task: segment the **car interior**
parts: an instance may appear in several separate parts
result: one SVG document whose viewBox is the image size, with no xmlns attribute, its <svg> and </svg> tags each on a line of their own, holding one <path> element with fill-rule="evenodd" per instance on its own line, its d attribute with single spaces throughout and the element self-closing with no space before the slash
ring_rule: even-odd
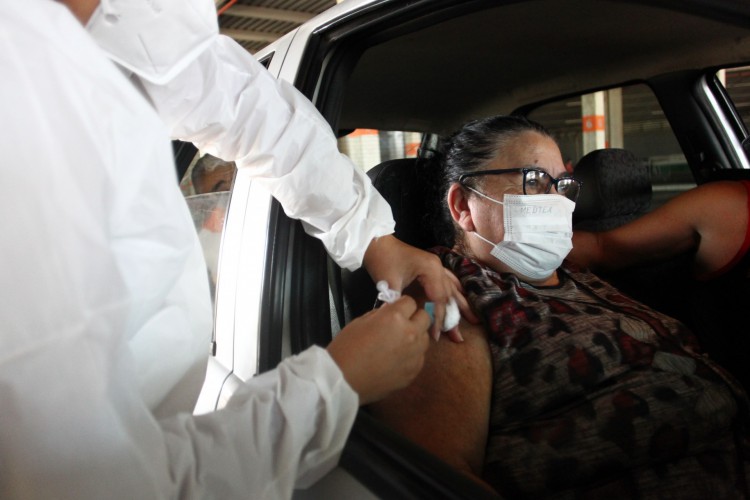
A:
<svg viewBox="0 0 750 500">
<path fill-rule="evenodd" d="M 557 117 L 541 110 L 555 101 L 566 101 L 589 92 L 641 85 L 657 104 L 642 113 L 659 113 L 664 124 L 658 130 L 644 117 L 641 139 L 631 133 L 633 144 L 653 138 L 673 145 L 684 157 L 683 170 L 675 169 L 667 157 L 661 162 L 646 162 L 642 152 L 629 151 L 627 140 L 623 148 L 605 148 L 584 156 L 566 152 L 566 137 L 560 136 L 562 153 L 577 159 L 575 174 L 583 176 L 584 188 L 574 220 L 579 227 L 595 230 L 616 226 L 647 212 L 685 189 L 715 179 L 748 177 L 737 168 L 748 164 L 743 152 L 726 146 L 733 141 L 717 128 L 716 117 L 707 112 L 708 100 L 715 100 L 726 111 L 735 109 L 715 75 L 720 68 L 746 65 L 750 58 L 750 31 L 746 12 L 714 12 L 707 16 L 697 5 L 674 2 L 558 2 L 545 0 L 489 6 L 486 1 L 416 16 L 395 28 L 380 30 L 373 24 L 350 36 L 359 42 L 337 51 L 331 32 L 328 64 L 318 83 L 318 105 L 342 135 L 355 128 L 415 131 L 424 133 L 422 156 L 430 149 L 425 144 L 452 131 L 471 118 L 514 113 L 528 116 L 555 131 Z M 398 158 L 366 166 L 375 186 L 390 203 L 396 222 L 396 237 L 425 249 L 433 244 L 428 224 L 420 218 L 425 211 L 419 176 L 430 175 L 420 168 L 422 157 Z M 679 318 L 684 315 L 691 254 L 604 277 L 625 292 L 663 312 Z M 328 273 L 333 305 L 341 325 L 373 307 L 377 291 L 365 271 L 345 271 Z M 749 136 L 740 118 L 730 125 L 740 142 Z M 324 35 L 318 47 L 327 46 Z M 587 12 L 585 19 L 574 13 Z"/>
</svg>

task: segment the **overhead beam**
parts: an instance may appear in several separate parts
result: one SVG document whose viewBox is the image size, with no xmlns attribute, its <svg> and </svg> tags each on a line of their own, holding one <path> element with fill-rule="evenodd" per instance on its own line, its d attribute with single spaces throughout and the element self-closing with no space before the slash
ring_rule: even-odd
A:
<svg viewBox="0 0 750 500">
<path fill-rule="evenodd" d="M 287 10 L 259 7 L 235 4 L 228 9 L 225 14 L 238 17 L 280 21 L 301 24 L 313 18 L 316 14 Z"/>
<path fill-rule="evenodd" d="M 255 42 L 265 42 L 272 43 L 283 35 L 272 33 L 255 31 L 221 28 L 219 32 L 238 41 Z"/>
</svg>

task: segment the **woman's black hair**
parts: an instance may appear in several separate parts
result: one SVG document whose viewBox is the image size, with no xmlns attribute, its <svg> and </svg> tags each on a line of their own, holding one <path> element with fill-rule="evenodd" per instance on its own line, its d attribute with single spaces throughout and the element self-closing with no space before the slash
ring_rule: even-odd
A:
<svg viewBox="0 0 750 500">
<path fill-rule="evenodd" d="M 456 228 L 446 201 L 448 190 L 453 183 L 457 182 L 462 174 L 482 169 L 489 161 L 501 154 L 509 143 L 522 133 L 532 131 L 547 137 L 551 137 L 548 131 L 541 125 L 522 116 L 500 115 L 468 122 L 460 129 L 442 141 L 424 165 L 424 177 L 431 185 L 429 191 L 429 218 L 437 244 L 451 247 L 455 244 Z"/>
</svg>

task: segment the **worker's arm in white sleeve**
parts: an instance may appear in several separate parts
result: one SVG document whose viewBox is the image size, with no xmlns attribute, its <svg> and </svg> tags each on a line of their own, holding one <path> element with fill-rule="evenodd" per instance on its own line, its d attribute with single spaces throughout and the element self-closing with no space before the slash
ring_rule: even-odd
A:
<svg viewBox="0 0 750 500">
<path fill-rule="evenodd" d="M 289 498 L 294 487 L 307 487 L 336 465 L 357 412 L 358 397 L 344 380 L 339 369 L 325 350 L 314 346 L 297 357 L 284 360 L 277 369 L 254 378 L 234 395 L 225 409 L 205 415 L 194 417 L 187 414 L 162 422 L 171 459 L 172 474 L 181 481 L 178 491 L 187 497 L 202 498 L 208 493 L 220 498 Z"/>
<path fill-rule="evenodd" d="M 277 80 L 244 49 L 231 39 L 218 35 L 208 48 L 173 79 L 162 85 L 150 83 L 144 79 L 143 83 L 159 114 L 166 123 L 173 137 L 194 143 L 201 149 L 223 159 L 236 161 L 239 168 L 251 168 L 255 179 L 269 190 L 290 217 L 302 220 L 308 233 L 320 239 L 339 265 L 353 269 L 361 265 L 364 253 L 373 238 L 393 232 L 394 224 L 389 206 L 372 186 L 367 176 L 339 151 L 331 129 L 311 103 L 287 82 Z"/>
<path fill-rule="evenodd" d="M 389 207 L 373 187 L 366 175 L 338 151 L 335 137 L 328 124 L 309 101 L 288 83 L 277 80 L 244 49 L 231 39 L 217 34 L 218 29 L 211 0 L 164 0 L 158 7 L 142 2 L 101 3 L 102 9 L 88 25 L 89 31 L 112 59 L 139 76 L 145 90 L 173 137 L 195 143 L 202 150 L 251 170 L 258 183 L 266 187 L 281 204 L 288 216 L 301 220 L 307 232 L 321 240 L 329 253 L 340 266 L 355 270 L 363 263 L 374 280 L 387 280 L 392 287 L 401 290 L 416 280 L 424 287 L 427 297 L 436 304 L 433 334 L 438 335 L 449 299 L 452 295 L 468 319 L 477 321 L 461 293 L 457 280 L 447 275 L 436 257 L 402 244 L 392 236 L 395 224 Z"/>
<path fill-rule="evenodd" d="M 194 143 L 202 150 L 228 161 L 236 161 L 239 168 L 251 168 L 258 182 L 266 187 L 281 204 L 288 216 L 302 220 L 308 233 L 320 239 L 339 265 L 352 269 L 360 266 L 369 245 L 374 238 L 392 233 L 395 225 L 388 205 L 371 185 L 366 175 L 338 150 L 334 134 L 312 104 L 288 83 L 278 81 L 244 49 L 230 38 L 219 35 L 215 6 L 213 0 L 166 0 L 152 2 L 130 1 L 102 2 L 86 27 L 111 59 L 138 75 L 173 137 Z"/>
<path fill-rule="evenodd" d="M 133 381 L 133 361 L 118 355 L 127 352 L 127 347 L 116 342 L 109 322 L 118 318 L 109 311 L 101 311 L 76 325 L 60 322 L 54 336 L 36 330 L 22 342 L 18 330 L 5 328 L 3 332 L 4 357 L 0 361 L 0 384 L 3 402 L 0 406 L 0 447 L 3 451 L 3 472 L 0 476 L 0 499 L 50 499 L 220 498 L 289 499 L 295 484 L 301 487 L 317 479 L 336 464 L 357 411 L 357 396 L 342 378 L 341 373 L 325 351 L 317 347 L 284 362 L 278 369 L 254 379 L 240 389 L 225 410 L 194 418 L 186 413 L 157 422 L 146 407 Z"/>
</svg>

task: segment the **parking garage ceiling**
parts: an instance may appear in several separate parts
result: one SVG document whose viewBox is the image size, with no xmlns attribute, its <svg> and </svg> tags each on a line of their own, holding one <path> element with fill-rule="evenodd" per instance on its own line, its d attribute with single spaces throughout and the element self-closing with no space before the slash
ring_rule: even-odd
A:
<svg viewBox="0 0 750 500">
<path fill-rule="evenodd" d="M 306 21 L 336 4 L 336 0 L 216 0 L 216 5 L 219 16 L 220 31 L 224 34 L 231 37 L 253 54 Z"/>
</svg>

